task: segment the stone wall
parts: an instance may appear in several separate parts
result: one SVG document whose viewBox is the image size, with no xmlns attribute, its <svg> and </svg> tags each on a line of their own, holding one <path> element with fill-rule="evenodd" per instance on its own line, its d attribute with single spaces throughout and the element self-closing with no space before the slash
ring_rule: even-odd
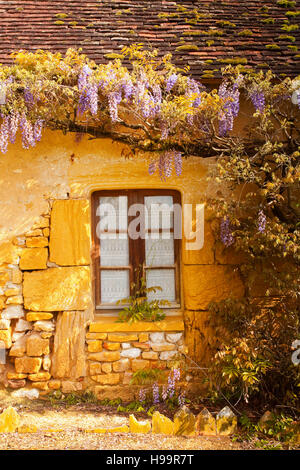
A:
<svg viewBox="0 0 300 470">
<path fill-rule="evenodd" d="M 95 314 L 91 286 L 91 195 L 94 190 L 134 188 L 175 189 L 181 192 L 182 203 L 203 203 L 214 191 L 214 187 L 208 187 L 206 178 L 208 166 L 214 163 L 212 159 L 191 158 L 184 162 L 183 176 L 163 183 L 157 176 L 149 179 L 145 162 L 140 159 L 125 160 L 122 154 L 123 148 L 106 140 L 89 141 L 86 137 L 76 145 L 71 135 L 63 136 L 59 133 L 49 133 L 41 143 L 39 149 L 24 151 L 16 145 L 0 163 L 0 169 L 6 180 L 6 187 L 0 182 L 1 215 L 0 232 L 0 343 L 5 349 L 6 365 L 0 365 L 0 381 L 9 388 L 34 387 L 45 393 L 60 388 L 65 392 L 93 389 L 101 397 L 121 396 L 129 385 L 133 373 L 140 369 L 159 367 L 166 371 L 172 366 L 172 359 L 184 351 L 201 365 L 209 360 L 211 346 L 216 338 L 207 326 L 208 304 L 231 296 L 240 297 L 245 293 L 239 270 L 240 257 L 226 250 L 214 239 L 212 229 L 213 220 L 206 213 L 205 222 L 204 247 L 200 250 L 187 251 L 183 239 L 181 262 L 181 308 L 163 321 L 156 324 L 125 325 Z"/>
</svg>

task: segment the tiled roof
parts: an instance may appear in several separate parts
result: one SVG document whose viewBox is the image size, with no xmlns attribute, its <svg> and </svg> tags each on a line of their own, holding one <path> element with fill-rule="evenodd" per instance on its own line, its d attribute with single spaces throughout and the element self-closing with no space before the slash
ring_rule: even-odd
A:
<svg viewBox="0 0 300 470">
<path fill-rule="evenodd" d="M 159 49 L 161 55 L 171 51 L 174 62 L 181 66 L 189 65 L 192 75 L 196 78 L 218 78 L 220 68 L 227 63 L 242 63 L 245 67 L 270 68 L 278 75 L 283 74 L 294 76 L 300 74 L 300 36 L 299 32 L 300 8 L 300 1 L 278 0 L 206 0 L 202 1 L 136 0 L 109 0 L 87 1 L 60 0 L 38 1 L 33 0 L 19 1 L 4 1 L 0 0 L 0 63 L 11 63 L 10 53 L 15 50 L 26 49 L 32 51 L 39 49 L 64 52 L 69 47 L 81 47 L 84 52 L 98 63 L 107 61 L 120 51 L 123 46 L 133 43 L 139 43 Z"/>
</svg>

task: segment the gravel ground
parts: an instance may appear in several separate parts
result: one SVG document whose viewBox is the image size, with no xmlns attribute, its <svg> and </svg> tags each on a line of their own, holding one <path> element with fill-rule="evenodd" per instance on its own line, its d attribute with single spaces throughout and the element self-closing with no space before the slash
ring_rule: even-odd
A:
<svg viewBox="0 0 300 470">
<path fill-rule="evenodd" d="M 0 434 L 0 450 L 125 450 L 186 450 L 243 449 L 242 444 L 232 442 L 228 437 L 175 437 L 149 434 L 145 435 L 139 434 L 122 433 L 106 434 L 89 433 L 85 431 L 102 427 L 113 427 L 128 424 L 128 416 L 94 404 L 77 405 L 70 407 L 61 407 L 55 408 L 47 402 L 36 401 L 30 402 L 21 401 L 8 403 L 3 403 L 0 396 L 0 408 L 4 408 L 10 404 L 15 407 L 21 418 L 21 425 L 35 425 L 39 431 L 35 433 L 20 433 Z M 138 416 L 138 420 L 146 418 Z"/>
</svg>

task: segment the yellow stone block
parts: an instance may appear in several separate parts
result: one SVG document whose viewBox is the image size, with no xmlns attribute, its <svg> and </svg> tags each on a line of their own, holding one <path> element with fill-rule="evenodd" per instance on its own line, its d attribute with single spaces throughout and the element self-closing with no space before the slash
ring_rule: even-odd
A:
<svg viewBox="0 0 300 470">
<path fill-rule="evenodd" d="M 35 381 L 34 384 L 34 388 L 37 388 L 39 390 L 44 391 L 44 392 L 49 390 L 48 384 L 47 381 Z"/>
<path fill-rule="evenodd" d="M 178 436 L 193 436 L 196 434 L 196 430 L 195 426 L 196 420 L 194 414 L 185 406 L 184 406 L 178 410 L 174 417 L 174 434 Z"/>
<path fill-rule="evenodd" d="M 89 364 L 90 375 L 96 375 L 101 374 L 102 370 L 102 364 L 98 362 L 94 362 Z"/>
<path fill-rule="evenodd" d="M 40 369 L 42 364 L 42 360 L 41 358 L 31 357 L 23 356 L 25 357 L 16 358 L 15 360 L 15 364 L 16 372 L 19 373 L 26 373 L 33 374 L 38 373 Z"/>
<path fill-rule="evenodd" d="M 128 433 L 129 431 L 129 429 L 127 425 L 124 425 L 120 426 L 112 428 L 102 428 L 88 429 L 84 431 L 87 433 L 97 433 L 101 434 L 108 433 Z"/>
<path fill-rule="evenodd" d="M 17 430 L 19 434 L 20 433 L 34 433 L 38 432 L 38 427 L 32 424 L 28 425 L 24 424 L 20 426 L 19 426 Z"/>
<path fill-rule="evenodd" d="M 53 318 L 53 314 L 48 312 L 28 312 L 26 315 L 26 320 L 29 321 L 33 322 L 34 321 L 49 320 Z"/>
<path fill-rule="evenodd" d="M 120 379 L 120 375 L 117 373 L 107 373 L 107 374 L 91 376 L 92 380 L 93 380 L 104 385 L 115 385 L 119 383 Z"/>
<path fill-rule="evenodd" d="M 101 352 L 102 350 L 102 341 L 98 340 L 88 340 L 88 351 L 91 352 Z"/>
<path fill-rule="evenodd" d="M 150 432 L 151 430 L 151 422 L 147 421 L 140 421 L 140 422 L 136 420 L 135 416 L 131 414 L 129 417 L 129 429 L 131 433 L 140 433 L 145 434 Z"/>
<path fill-rule="evenodd" d="M 47 381 L 51 378 L 51 374 L 49 372 L 43 371 L 41 372 L 39 372 L 31 374 L 28 375 L 28 379 L 32 381 L 37 382 Z"/>
<path fill-rule="evenodd" d="M 11 289 L 7 289 L 4 294 L 5 294 L 6 297 L 18 295 L 20 292 L 20 290 L 16 288 L 9 288 Z"/>
<path fill-rule="evenodd" d="M 89 200 L 81 200 L 75 199 L 73 200 L 56 200 L 53 205 L 51 215 L 50 246 L 50 260 L 61 266 L 84 265 L 90 264 L 90 247 L 91 243 L 90 238 L 89 202 Z"/>
<path fill-rule="evenodd" d="M 4 297 L 0 297 L 0 309 L 4 309 L 5 305 L 5 298 Z"/>
<path fill-rule="evenodd" d="M 149 339 L 149 333 L 140 333 L 139 336 L 139 342 L 143 343 L 147 343 Z"/>
<path fill-rule="evenodd" d="M 23 297 L 20 295 L 15 295 L 17 296 L 12 296 L 7 298 L 6 303 L 8 305 L 22 305 L 23 303 Z"/>
<path fill-rule="evenodd" d="M 224 435 L 226 436 L 234 434 L 237 430 L 237 418 L 232 411 L 228 406 L 226 406 L 219 412 L 216 418 L 217 432 L 220 435 Z"/>
<path fill-rule="evenodd" d="M 122 342 L 126 342 L 137 341 L 138 339 L 138 335 L 136 334 L 127 334 L 129 335 L 121 334 L 108 334 L 108 341 L 116 342 L 120 343 Z"/>
<path fill-rule="evenodd" d="M 174 424 L 170 419 L 156 411 L 155 411 L 152 416 L 152 433 L 155 434 L 160 434 L 173 435 L 174 433 Z"/>
<path fill-rule="evenodd" d="M 138 359 L 134 359 L 133 361 L 132 359 L 132 371 L 135 372 L 139 370 L 141 370 L 149 368 L 150 364 L 149 360 Z"/>
<path fill-rule="evenodd" d="M 48 339 L 54 334 L 50 332 L 42 332 L 40 333 L 42 338 L 44 339 Z"/>
<path fill-rule="evenodd" d="M 89 304 L 90 300 L 90 267 L 76 266 L 78 267 L 65 267 L 53 268 L 41 271 L 29 272 L 24 272 L 23 292 L 25 309 L 36 311 L 52 311 L 85 310 Z"/>
<path fill-rule="evenodd" d="M 176 345 L 171 343 L 165 343 L 159 344 L 153 343 L 152 342 L 151 347 L 155 352 L 172 351 L 176 349 Z"/>
<path fill-rule="evenodd" d="M 158 353 L 153 351 L 146 351 L 142 353 L 142 357 L 143 359 L 152 360 L 157 360 L 158 358 Z"/>
<path fill-rule="evenodd" d="M 105 333 L 87 333 L 86 336 L 87 341 L 89 339 L 94 339 L 105 340 L 107 338 L 107 334 Z"/>
<path fill-rule="evenodd" d="M 47 269 L 48 248 L 24 248 L 21 253 L 20 258 L 20 268 L 23 270 L 30 270 Z"/>
<path fill-rule="evenodd" d="M 206 310 L 210 302 L 224 300 L 230 297 L 239 298 L 244 295 L 244 287 L 237 270 L 228 266 L 214 265 L 198 266 L 184 266 L 183 273 L 184 284 L 185 304 L 186 308 L 192 310 Z"/>
<path fill-rule="evenodd" d="M 48 217 L 40 216 L 38 220 L 34 223 L 33 228 L 34 229 L 40 228 L 44 228 L 49 227 L 49 219 Z"/>
<path fill-rule="evenodd" d="M 23 275 L 21 271 L 18 269 L 13 269 L 11 272 L 11 279 L 12 283 L 17 284 L 21 284 L 23 279 Z"/>
<path fill-rule="evenodd" d="M 103 434 L 108 432 L 108 428 L 97 428 L 93 429 L 86 429 L 85 432 L 88 433 L 92 433 Z"/>
<path fill-rule="evenodd" d="M 20 380 L 26 378 L 27 378 L 27 374 L 20 373 L 8 372 L 7 375 L 7 379 L 10 380 Z"/>
<path fill-rule="evenodd" d="M 103 345 L 104 348 L 110 351 L 115 351 L 119 350 L 120 346 L 120 343 L 115 343 L 111 342 L 113 343 L 104 342 Z"/>
<path fill-rule="evenodd" d="M 122 323 L 117 322 L 115 317 L 104 317 L 96 321 L 91 323 L 89 327 L 89 332 L 94 333 L 109 333 L 113 334 L 118 337 L 117 342 L 127 342 L 126 338 L 119 332 L 131 332 L 132 335 L 134 331 L 135 332 L 147 332 L 168 331 L 173 332 L 180 331 L 184 331 L 184 324 L 182 316 L 178 315 L 179 316 L 170 317 L 158 322 L 152 322 L 140 321 L 130 324 L 126 322 Z M 112 342 L 111 336 L 107 339 Z M 135 339 L 131 341 L 137 341 Z"/>
<path fill-rule="evenodd" d="M 108 374 L 112 372 L 112 364 L 110 363 L 102 363 L 101 369 L 103 373 L 104 373 Z M 118 372 L 116 371 L 114 370 L 114 372 Z"/>
<path fill-rule="evenodd" d="M 45 228 L 42 230 L 43 234 L 45 237 L 49 237 L 50 233 L 50 229 L 48 228 L 49 227 Z"/>
<path fill-rule="evenodd" d="M 109 433 L 128 433 L 129 431 L 129 429 L 127 425 L 124 425 L 120 426 L 112 428 L 108 428 L 107 431 Z"/>
<path fill-rule="evenodd" d="M 48 383 L 48 385 L 49 389 L 53 390 L 57 390 L 59 389 L 61 385 L 61 381 L 59 380 L 50 380 Z"/>
<path fill-rule="evenodd" d="M 26 350 L 27 356 L 40 356 L 49 354 L 50 350 L 49 345 L 49 339 L 44 339 L 38 334 L 33 333 L 29 336 L 28 337 L 26 341 Z"/>
<path fill-rule="evenodd" d="M 91 360 L 103 362 L 111 362 L 116 361 L 120 359 L 120 354 L 119 352 L 115 352 L 104 351 L 97 353 L 93 353 L 88 356 L 88 359 Z"/>
<path fill-rule="evenodd" d="M 20 419 L 19 415 L 18 414 L 14 408 L 10 406 L 10 407 L 6 408 L 0 416 L 0 433 L 8 433 L 15 432 L 19 425 Z"/>
<path fill-rule="evenodd" d="M 124 372 L 129 370 L 130 368 L 130 362 L 128 358 L 124 358 L 119 361 L 115 362 L 112 365 L 114 373 L 115 372 Z M 104 364 L 103 365 L 104 367 Z"/>
<path fill-rule="evenodd" d="M 49 238 L 41 236 L 43 237 L 30 237 L 26 238 L 26 246 L 29 248 L 38 248 L 47 247 L 48 245 L 48 239 Z"/>
<path fill-rule="evenodd" d="M 198 414 L 198 415 L 196 419 L 196 428 L 197 432 L 201 435 L 216 435 L 217 431 L 216 426 L 216 421 L 215 419 L 209 411 L 205 408 Z"/>
<path fill-rule="evenodd" d="M 34 237 L 43 236 L 43 230 L 41 229 L 36 229 L 34 230 L 33 230 L 26 232 L 25 236 L 28 237 Z"/>
<path fill-rule="evenodd" d="M 12 346 L 11 335 L 11 328 L 7 329 L 9 330 L 0 330 L 0 342 L 0 346 L 4 346 L 1 343 L 4 343 L 5 348 L 7 349 L 11 347 Z"/>
</svg>

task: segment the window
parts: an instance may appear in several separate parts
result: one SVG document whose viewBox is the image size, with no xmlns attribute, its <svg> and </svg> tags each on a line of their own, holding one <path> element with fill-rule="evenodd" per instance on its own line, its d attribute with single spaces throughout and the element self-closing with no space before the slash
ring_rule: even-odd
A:
<svg viewBox="0 0 300 470">
<path fill-rule="evenodd" d="M 162 290 L 147 294 L 149 299 L 161 299 L 169 301 L 171 308 L 180 307 L 179 268 L 181 227 L 176 231 L 175 222 L 180 219 L 181 224 L 180 195 L 177 191 L 157 190 L 124 190 L 122 191 L 99 191 L 93 194 L 93 243 L 94 289 L 96 309 L 100 310 L 122 308 L 116 303 L 122 299 L 128 298 L 131 293 L 132 284 L 137 282 L 138 272 L 142 271 L 147 287 L 160 286 Z"/>
</svg>

